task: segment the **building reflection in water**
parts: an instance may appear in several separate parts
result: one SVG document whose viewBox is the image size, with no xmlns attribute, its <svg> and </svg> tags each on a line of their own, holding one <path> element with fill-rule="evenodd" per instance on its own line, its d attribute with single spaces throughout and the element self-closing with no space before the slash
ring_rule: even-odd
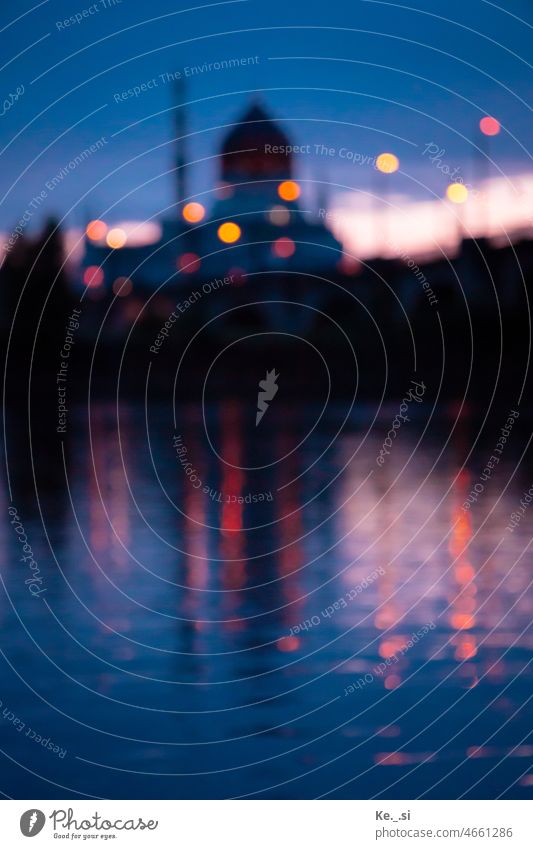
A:
<svg viewBox="0 0 533 849">
<path fill-rule="evenodd" d="M 393 781 L 395 798 L 435 786 L 435 797 L 454 796 L 476 783 L 475 797 L 512 786 L 515 794 L 530 787 L 527 703 L 532 683 L 526 660 L 531 649 L 529 575 L 526 556 L 530 517 L 500 544 L 508 517 L 520 495 L 519 484 L 501 494 L 497 478 L 472 512 L 462 508 L 476 475 L 476 458 L 463 470 L 460 442 L 442 452 L 441 423 L 416 447 L 420 431 L 415 422 L 403 430 L 383 469 L 376 470 L 380 425 L 367 436 L 359 413 L 329 449 L 335 422 L 328 415 L 296 451 L 315 411 L 304 407 L 269 409 L 268 432 L 255 428 L 254 411 L 239 401 L 206 408 L 205 416 L 192 404 L 177 409 L 178 427 L 201 487 L 195 487 L 176 458 L 170 421 L 163 406 L 150 410 L 147 432 L 142 410 L 126 407 L 120 411 L 120 440 L 113 406 L 95 405 L 91 414 L 91 443 L 82 425 L 68 437 L 72 507 L 43 513 L 61 572 L 42 545 L 37 516 L 29 513 L 25 523 L 48 579 L 47 605 L 34 605 L 17 573 L 17 547 L 7 527 L 0 536 L 6 564 L 3 574 L 7 592 L 42 652 L 28 648 L 27 637 L 6 608 L 2 623 L 8 660 L 24 654 L 36 693 L 24 706 L 27 724 L 45 722 L 49 736 L 62 738 L 77 757 L 99 764 L 72 781 L 81 791 L 113 796 L 113 768 L 123 769 L 125 795 L 146 797 L 146 772 L 156 775 L 150 790 L 155 797 L 267 795 L 290 797 L 384 794 Z M 40 753 L 27 752 L 6 729 L 0 729 L 6 750 L 45 771 Z M 22 709 L 24 686 L 7 678 L 5 702 Z M 66 759 L 56 776 L 67 781 L 70 764 Z M 435 625 L 405 648 L 429 622 Z M 346 696 L 350 683 L 365 681 Z"/>
</svg>

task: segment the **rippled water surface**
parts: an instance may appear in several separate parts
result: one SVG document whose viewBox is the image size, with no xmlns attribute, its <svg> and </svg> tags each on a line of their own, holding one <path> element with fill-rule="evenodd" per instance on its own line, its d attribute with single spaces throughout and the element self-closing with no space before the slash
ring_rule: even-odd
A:
<svg viewBox="0 0 533 849">
<path fill-rule="evenodd" d="M 19 798 L 86 796 L 129 798 L 318 797 L 527 797 L 533 785 L 531 722 L 531 553 L 532 506 L 512 531 L 505 528 L 531 482 L 523 466 L 515 472 L 520 450 L 510 444 L 470 510 L 462 507 L 490 456 L 507 413 L 495 414 L 485 444 L 479 444 L 463 469 L 470 437 L 469 420 L 447 409 L 425 429 L 431 411 L 422 406 L 400 429 L 384 465 L 375 463 L 397 407 L 388 405 L 372 425 L 374 410 L 335 405 L 323 417 L 313 406 L 278 404 L 255 428 L 255 411 L 237 402 L 211 406 L 205 416 L 194 406 L 178 406 L 175 423 L 164 408 L 123 407 L 118 424 L 113 404 L 92 407 L 90 432 L 81 412 L 73 413 L 65 445 L 65 465 L 53 458 L 38 479 L 39 504 L 29 497 L 32 477 L 17 482 L 16 454 L 9 453 L 14 502 L 40 571 L 42 592 L 34 597 L 25 582 L 31 574 L 8 516 L 9 492 L 3 490 L 1 638 L 3 649 L 0 734 L 5 792 Z"/>
</svg>

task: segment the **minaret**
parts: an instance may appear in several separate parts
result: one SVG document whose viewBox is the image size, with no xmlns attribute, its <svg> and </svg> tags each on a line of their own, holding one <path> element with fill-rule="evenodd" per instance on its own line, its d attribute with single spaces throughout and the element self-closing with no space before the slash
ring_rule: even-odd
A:
<svg viewBox="0 0 533 849">
<path fill-rule="evenodd" d="M 329 201 L 329 185 L 326 167 L 323 165 L 317 169 L 319 178 L 316 183 L 316 205 L 319 218 L 323 218 L 320 210 L 328 211 Z"/>
<path fill-rule="evenodd" d="M 185 85 L 184 80 L 180 78 L 176 81 L 174 85 L 175 107 L 174 111 L 175 121 L 176 145 L 176 194 L 177 212 L 179 214 L 186 195 L 187 188 L 186 183 L 186 165 L 185 142 L 184 138 L 186 131 L 185 100 Z"/>
</svg>

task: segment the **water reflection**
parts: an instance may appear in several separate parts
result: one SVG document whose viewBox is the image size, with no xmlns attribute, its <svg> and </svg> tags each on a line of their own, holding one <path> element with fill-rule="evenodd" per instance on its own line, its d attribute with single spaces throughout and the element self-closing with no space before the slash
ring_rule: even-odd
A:
<svg viewBox="0 0 533 849">
<path fill-rule="evenodd" d="M 12 796 L 41 798 L 74 795 L 129 797 L 387 797 L 526 796 L 532 785 L 528 711 L 532 677 L 528 665 L 532 641 L 527 549 L 532 512 L 511 535 L 504 528 L 521 495 L 521 482 L 504 489 L 519 452 L 511 447 L 475 510 L 462 509 L 476 472 L 477 455 L 463 468 L 465 437 L 459 426 L 448 441 L 452 419 L 443 413 L 418 445 L 424 422 L 404 428 L 383 468 L 375 465 L 388 415 L 368 432 L 374 410 L 355 410 L 339 437 L 330 443 L 346 411 L 335 406 L 302 443 L 318 413 L 312 406 L 277 406 L 256 430 L 253 409 L 238 401 L 202 409 L 185 403 L 176 409 L 176 425 L 186 454 L 177 455 L 172 413 L 163 407 L 120 409 L 120 428 L 113 405 L 93 405 L 89 429 L 81 410 L 72 417 L 64 468 L 56 471 L 55 486 L 41 490 L 38 506 L 31 498 L 29 479 L 15 480 L 14 498 L 45 581 L 46 594 L 35 600 L 27 590 L 19 542 L 7 522 L 0 535 L 4 587 L 0 615 L 4 659 L 0 745 L 11 761 L 3 786 Z M 60 758 L 17 727 L 12 716 L 68 752 Z M 12 462 L 22 445 L 8 445 Z M 1 493 L 7 516 L 8 492 Z"/>
</svg>

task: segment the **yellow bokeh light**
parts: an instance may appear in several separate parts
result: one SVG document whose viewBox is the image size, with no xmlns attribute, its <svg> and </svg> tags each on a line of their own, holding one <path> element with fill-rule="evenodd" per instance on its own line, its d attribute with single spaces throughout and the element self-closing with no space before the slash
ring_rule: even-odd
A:
<svg viewBox="0 0 533 849">
<path fill-rule="evenodd" d="M 190 223 L 197 223 L 203 220 L 205 216 L 205 209 L 203 205 L 197 202 L 191 202 L 186 204 L 182 211 L 183 218 Z"/>
<path fill-rule="evenodd" d="M 400 166 L 400 161 L 394 153 L 380 153 L 376 160 L 376 168 L 383 174 L 393 174 Z"/>
<path fill-rule="evenodd" d="M 124 246 L 127 240 L 127 234 L 123 229 L 119 228 L 113 228 L 108 232 L 106 240 L 107 244 L 110 248 L 116 249 L 120 248 Z"/>
<path fill-rule="evenodd" d="M 86 234 L 89 239 L 93 241 L 97 241 L 104 238 L 107 232 L 107 226 L 104 221 L 96 219 L 89 222 L 86 228 Z"/>
<path fill-rule="evenodd" d="M 241 229 L 236 223 L 229 221 L 219 225 L 217 233 L 220 240 L 225 243 L 234 243 L 241 237 Z"/>
<path fill-rule="evenodd" d="M 282 200 L 289 201 L 294 201 L 298 199 L 301 192 L 300 188 L 296 182 L 292 181 L 283 181 L 278 187 L 277 191 L 279 196 Z"/>
<path fill-rule="evenodd" d="M 468 190 L 463 184 L 459 183 L 452 183 L 447 187 L 446 194 L 448 199 L 452 202 L 456 204 L 463 204 L 467 200 L 468 196 Z"/>
<path fill-rule="evenodd" d="M 399 160 L 397 156 L 391 153 L 386 152 L 379 155 L 376 160 L 376 169 L 381 172 L 389 174 L 397 171 L 399 167 Z"/>
</svg>

